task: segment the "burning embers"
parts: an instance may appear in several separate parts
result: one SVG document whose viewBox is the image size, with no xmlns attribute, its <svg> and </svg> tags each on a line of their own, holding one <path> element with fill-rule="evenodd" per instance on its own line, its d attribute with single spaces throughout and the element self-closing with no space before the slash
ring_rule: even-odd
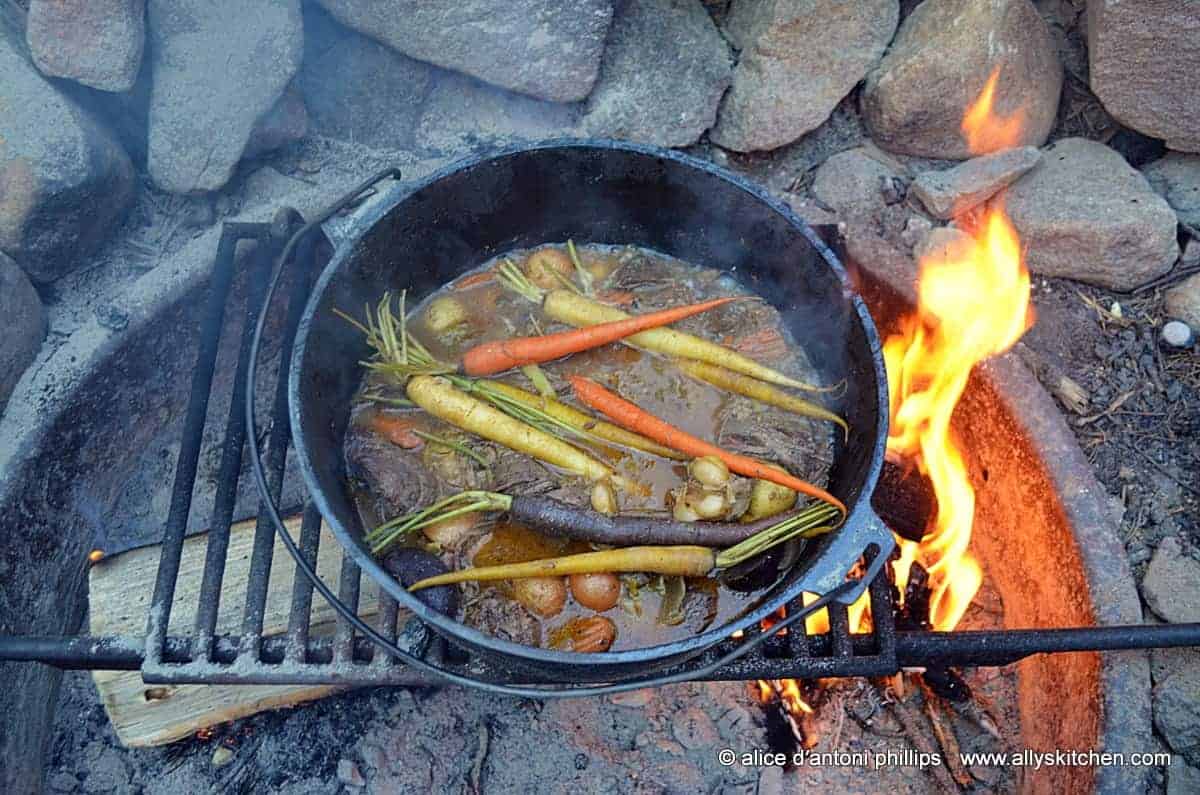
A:
<svg viewBox="0 0 1200 795">
<path fill-rule="evenodd" d="M 935 248 L 919 261 L 916 311 L 901 321 L 899 329 L 883 343 L 890 395 L 889 462 L 902 471 L 916 469 L 932 488 L 934 509 L 927 528 L 908 528 L 917 541 L 897 535 L 899 551 L 890 568 L 897 594 L 897 623 L 901 628 L 951 630 L 957 626 L 982 583 L 982 569 L 969 550 L 975 511 L 975 494 L 960 445 L 951 430 L 951 418 L 975 365 L 1012 347 L 1032 323 L 1029 274 L 1023 263 L 1018 235 L 1004 212 L 1002 198 L 996 198 L 972 214 L 954 219 L 962 233 L 953 244 Z M 972 153 L 983 154 L 1010 147 L 1018 140 L 1024 113 L 1019 110 L 1005 118 L 994 115 L 992 101 L 999 75 L 998 67 L 963 117 L 962 129 Z M 798 683 L 782 680 L 757 683 L 762 702 L 776 694 L 796 719 L 812 711 L 801 695 Z M 850 608 L 850 625 L 855 632 L 869 629 L 870 619 L 866 594 Z M 807 620 L 809 633 L 827 632 L 828 622 L 824 610 Z"/>
</svg>

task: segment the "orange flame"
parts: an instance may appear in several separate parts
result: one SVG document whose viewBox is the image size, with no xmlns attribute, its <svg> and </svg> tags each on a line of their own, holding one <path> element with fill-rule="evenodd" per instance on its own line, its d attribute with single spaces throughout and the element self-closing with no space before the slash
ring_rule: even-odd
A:
<svg viewBox="0 0 1200 795">
<path fill-rule="evenodd" d="M 968 550 L 974 516 L 975 496 L 959 446 L 950 431 L 951 416 L 974 365 L 1011 347 L 1031 324 L 1030 278 L 1022 260 L 1018 237 L 999 201 L 988 208 L 979 229 L 964 246 L 931 255 L 920 262 L 917 313 L 904 321 L 902 331 L 886 340 L 883 351 L 891 389 L 889 451 L 915 463 L 930 480 L 937 499 L 937 511 L 933 529 L 915 551 L 907 547 L 915 542 L 901 541 L 902 565 L 895 567 L 897 586 L 903 589 L 912 560 L 918 560 L 929 572 L 932 595 L 930 620 L 936 629 L 947 630 L 957 625 L 983 579 L 981 569 Z"/>
<path fill-rule="evenodd" d="M 984 87 L 976 99 L 966 110 L 960 127 L 970 152 L 975 155 L 984 154 L 1014 147 L 1020 144 L 1022 131 L 1025 121 L 1025 110 L 1021 107 L 1009 116 L 1001 117 L 994 115 L 993 110 L 995 91 L 999 79 L 1001 67 L 997 66 L 992 71 Z"/>
<path fill-rule="evenodd" d="M 970 224 L 963 244 L 938 251 L 920 261 L 917 312 L 902 322 L 900 332 L 888 338 L 883 349 L 890 391 L 888 452 L 915 463 L 932 484 L 938 506 L 932 529 L 920 543 L 897 537 L 901 555 L 891 564 L 902 604 L 912 564 L 919 561 L 929 575 L 931 623 L 936 630 L 951 631 L 958 624 L 982 582 L 982 569 L 968 551 L 974 519 L 975 495 L 960 448 L 950 430 L 950 420 L 975 364 L 1009 349 L 1033 323 L 1029 275 L 1022 258 L 1019 239 L 999 200 L 993 200 L 978 222 Z M 1025 118 L 1023 108 L 1004 118 L 993 114 L 993 102 L 1001 67 L 994 68 L 978 98 L 966 109 L 961 128 L 971 152 L 976 155 L 1018 146 Z M 779 698 L 793 717 L 814 712 L 803 698 L 797 679 L 756 680 L 757 697 L 765 704 Z M 871 617 L 867 592 L 847 609 L 851 632 L 871 631 Z M 822 634 L 831 630 L 827 611 L 823 609 L 804 619 L 807 634 Z M 803 602 L 810 605 L 817 595 L 804 593 Z M 761 623 L 765 629 L 774 623 L 769 618 Z"/>
</svg>

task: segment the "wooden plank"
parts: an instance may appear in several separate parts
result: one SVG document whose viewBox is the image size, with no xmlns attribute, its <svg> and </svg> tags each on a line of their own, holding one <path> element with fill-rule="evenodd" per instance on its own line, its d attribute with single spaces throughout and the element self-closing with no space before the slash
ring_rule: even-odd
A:
<svg viewBox="0 0 1200 795">
<path fill-rule="evenodd" d="M 201 685 L 146 685 L 137 671 L 99 671 L 92 673 L 101 700 L 122 744 L 132 747 L 159 745 L 187 737 L 198 730 L 266 710 L 313 700 L 345 688 L 329 686 Z M 143 636 L 160 554 L 158 545 L 134 550 L 101 561 L 89 570 L 90 630 L 93 635 Z M 239 633 L 254 534 L 253 520 L 232 527 L 217 623 L 217 633 Z M 203 533 L 185 539 L 168 633 L 175 635 L 192 635 L 204 565 L 207 537 Z M 264 636 L 286 632 L 296 565 L 280 540 L 276 538 L 264 618 Z M 336 593 L 341 565 L 341 548 L 328 529 L 322 525 L 316 572 Z M 313 595 L 311 629 L 313 637 L 333 632 L 335 612 L 319 595 Z M 378 607 L 378 590 L 367 581 L 361 595 L 359 616 L 374 617 Z M 299 517 L 285 523 L 294 536 L 299 533 Z M 401 627 L 406 616 L 401 610 Z"/>
</svg>

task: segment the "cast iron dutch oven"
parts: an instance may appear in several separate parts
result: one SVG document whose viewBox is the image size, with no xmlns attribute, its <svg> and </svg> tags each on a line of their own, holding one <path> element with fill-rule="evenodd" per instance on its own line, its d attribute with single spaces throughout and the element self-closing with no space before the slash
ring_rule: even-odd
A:
<svg viewBox="0 0 1200 795">
<path fill-rule="evenodd" d="M 290 416 L 300 467 L 316 505 L 351 558 L 402 605 L 456 645 L 496 660 L 514 673 L 528 672 L 562 682 L 613 681 L 645 674 L 685 660 L 772 613 L 804 591 L 822 593 L 838 585 L 868 546 L 878 550 L 867 576 L 875 574 L 892 549 L 892 537 L 868 504 L 883 462 L 887 424 L 886 382 L 877 332 L 862 300 L 854 293 L 843 267 L 815 233 L 786 207 L 740 177 L 705 162 L 670 150 L 609 141 L 554 141 L 462 161 L 365 209 L 357 233 L 343 241 L 317 282 L 299 327 L 290 373 Z M 377 301 L 382 292 L 406 289 L 418 299 L 501 252 L 571 238 L 578 243 L 635 244 L 701 265 L 720 268 L 778 307 L 828 383 L 846 379 L 849 386 L 840 408 L 853 428 L 848 442 L 837 448 L 829 487 L 850 509 L 844 526 L 806 549 L 800 561 L 748 613 L 688 639 L 632 650 L 585 655 L 530 647 L 487 636 L 425 606 L 409 594 L 369 553 L 347 483 L 342 447 L 351 402 L 369 352 L 361 335 L 333 313 L 333 309 L 354 310 Z"/>
</svg>

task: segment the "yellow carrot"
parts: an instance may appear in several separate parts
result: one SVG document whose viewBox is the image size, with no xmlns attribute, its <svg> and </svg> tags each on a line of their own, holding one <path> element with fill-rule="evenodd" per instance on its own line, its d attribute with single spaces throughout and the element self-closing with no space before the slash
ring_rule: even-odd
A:
<svg viewBox="0 0 1200 795">
<path fill-rule="evenodd" d="M 626 430 L 616 425 L 596 418 L 569 405 L 552 398 L 539 396 L 503 382 L 487 380 L 482 383 L 508 397 L 530 406 L 540 409 L 551 416 L 603 440 L 652 454 L 676 460 L 686 460 L 686 456 L 638 434 Z"/>
<path fill-rule="evenodd" d="M 423 410 L 457 427 L 573 473 L 595 480 L 614 477 L 613 471 L 606 465 L 562 440 L 524 423 L 477 399 L 457 388 L 446 379 L 438 376 L 418 375 L 408 380 L 406 387 L 407 396 Z"/>
<path fill-rule="evenodd" d="M 757 401 L 783 409 L 792 413 L 832 422 L 840 426 L 848 439 L 849 427 L 845 420 L 833 412 L 812 402 L 787 393 L 767 383 L 707 362 L 684 359 L 676 359 L 677 366 L 690 376 L 727 391 L 736 393 Z"/>
<path fill-rule="evenodd" d="M 704 577 L 716 568 L 717 553 L 710 548 L 697 546 L 647 546 L 611 549 L 519 563 L 471 568 L 450 572 L 421 580 L 410 586 L 409 591 L 468 581 L 489 581 L 583 574 L 630 572 L 642 572 L 678 576 Z"/>
<path fill-rule="evenodd" d="M 818 388 L 789 377 L 730 349 L 691 334 L 665 327 L 652 329 L 629 336 L 625 342 L 668 356 L 704 361 L 764 381 L 799 389 L 812 391 Z M 542 302 L 543 311 L 550 317 L 560 322 L 577 327 L 615 321 L 630 317 L 627 313 L 582 295 L 556 289 L 546 293 Z"/>
</svg>

